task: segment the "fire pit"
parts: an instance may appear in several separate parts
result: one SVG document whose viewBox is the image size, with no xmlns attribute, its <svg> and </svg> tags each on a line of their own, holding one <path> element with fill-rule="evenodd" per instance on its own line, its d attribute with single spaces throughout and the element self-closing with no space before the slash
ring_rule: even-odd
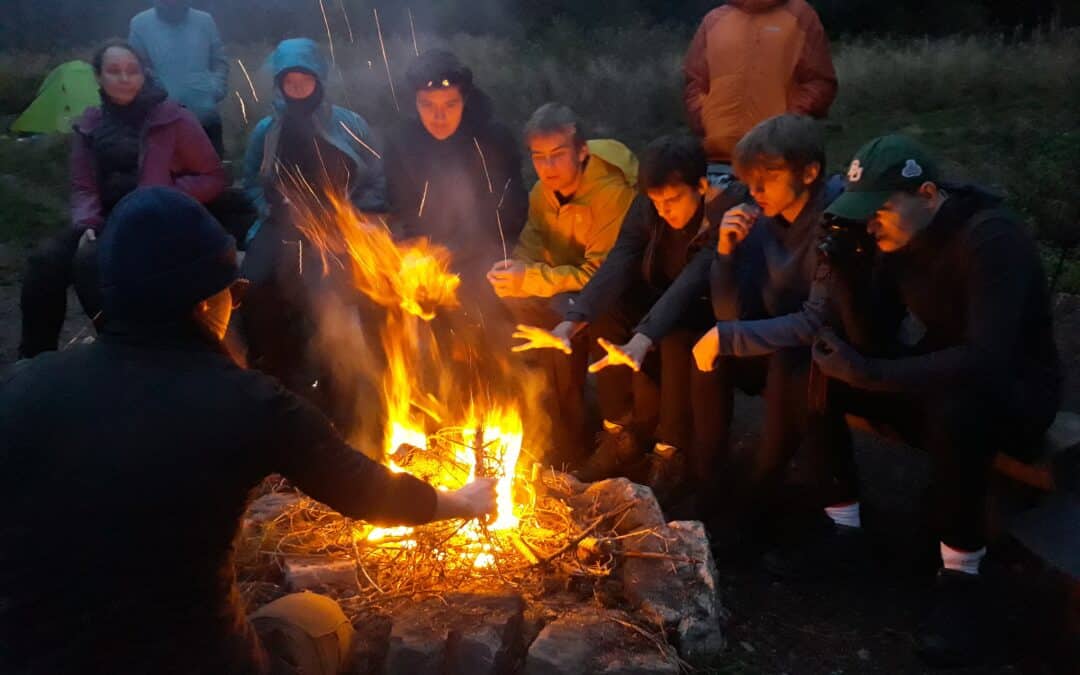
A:
<svg viewBox="0 0 1080 675">
<path fill-rule="evenodd" d="M 359 359 L 358 376 L 366 378 L 382 396 L 382 460 L 391 470 L 408 472 L 441 489 L 453 490 L 478 477 L 497 478 L 498 512 L 487 521 L 452 521 L 411 528 L 381 528 L 345 518 L 278 481 L 267 484 L 248 512 L 238 547 L 238 578 L 251 610 L 287 592 L 315 589 L 339 600 L 360 633 L 352 672 L 549 673 L 677 673 L 686 663 L 703 664 L 715 658 L 724 645 L 714 566 L 702 524 L 666 521 L 650 490 L 622 478 L 586 485 L 541 465 L 526 447 L 525 410 L 536 410 L 537 385 L 497 354 L 477 356 L 473 326 L 455 323 L 457 277 L 451 273 L 449 252 L 425 241 L 396 244 L 384 226 L 367 220 L 333 199 L 333 212 L 297 214 L 301 229 L 322 255 L 324 269 L 349 269 L 354 286 L 383 309 L 378 328 L 380 359 Z M 444 322 L 437 334 L 430 323 L 437 317 Z"/>
</svg>

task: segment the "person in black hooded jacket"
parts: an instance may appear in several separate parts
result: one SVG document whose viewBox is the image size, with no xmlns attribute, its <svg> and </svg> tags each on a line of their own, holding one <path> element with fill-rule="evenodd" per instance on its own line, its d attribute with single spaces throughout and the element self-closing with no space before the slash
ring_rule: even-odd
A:
<svg viewBox="0 0 1080 675">
<path fill-rule="evenodd" d="M 495 261 L 509 258 L 528 215 L 528 197 L 521 175 L 521 155 L 514 137 L 507 127 L 493 119 L 492 102 L 473 82 L 473 73 L 452 53 L 442 50 L 430 50 L 418 56 L 410 66 L 406 78 L 414 94 L 417 116 L 405 119 L 387 144 L 384 159 L 390 202 L 400 233 L 407 238 L 425 236 L 453 252 L 453 269 L 462 276 L 465 298 L 471 289 L 491 296 L 485 275 Z"/>
<path fill-rule="evenodd" d="M 408 474 L 394 473 L 349 445 L 315 407 L 286 390 L 274 378 L 237 366 L 221 344 L 244 284 L 238 273 L 234 241 L 198 202 L 174 189 L 157 187 L 137 189 L 115 206 L 101 240 L 101 275 L 106 322 L 99 341 L 21 363 L 0 379 L 0 486 L 12 515 L 0 523 L 0 673 L 127 673 L 263 675 L 274 660 L 301 664 L 302 641 L 257 638 L 260 621 L 246 621 L 236 586 L 233 546 L 251 490 L 268 474 L 281 473 L 306 493 L 349 517 L 387 523 L 416 524 L 447 518 L 470 518 L 491 512 L 495 505 L 494 479 L 480 479 L 454 492 L 439 491 Z M 347 623 L 333 602 L 303 592 L 277 604 L 276 616 L 302 632 L 321 622 L 327 604 Z"/>
<path fill-rule="evenodd" d="M 834 313 L 840 318 L 821 332 L 813 348 L 814 364 L 828 379 L 825 415 L 842 422 L 847 412 L 889 427 L 931 456 L 930 510 L 940 539 L 942 567 L 938 575 L 934 605 L 916 636 L 921 656 L 935 665 L 960 665 L 979 661 L 985 654 L 987 614 L 978 570 L 986 551 L 984 520 L 988 473 L 992 459 L 999 450 L 1026 460 L 1056 416 L 1062 381 L 1046 281 L 1035 242 L 1013 216 L 1001 208 L 1001 199 L 977 187 L 943 183 L 934 158 L 910 138 L 896 135 L 875 139 L 861 149 L 850 166 L 844 193 L 826 210 L 832 216 L 865 223 L 879 253 L 862 279 L 842 294 L 830 294 L 830 302 L 849 305 Z M 850 434 L 844 433 L 816 446 L 830 451 L 824 463 L 831 471 L 825 497 L 833 522 L 819 537 L 773 553 L 765 560 L 773 571 L 782 574 L 843 569 L 860 531 L 856 469 Z"/>
</svg>

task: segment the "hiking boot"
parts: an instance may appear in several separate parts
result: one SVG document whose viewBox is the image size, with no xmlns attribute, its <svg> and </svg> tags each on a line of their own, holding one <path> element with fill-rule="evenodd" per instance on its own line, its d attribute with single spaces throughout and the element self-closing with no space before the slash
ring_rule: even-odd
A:
<svg viewBox="0 0 1080 675">
<path fill-rule="evenodd" d="M 624 428 L 600 431 L 597 437 L 597 448 L 586 462 L 584 467 L 574 472 L 574 476 L 583 482 L 594 482 L 623 474 L 628 466 L 638 459 L 640 452 L 636 439 L 630 431 Z"/>
<path fill-rule="evenodd" d="M 980 576 L 947 569 L 940 569 L 936 577 L 933 605 L 916 631 L 916 651 L 927 664 L 936 667 L 955 667 L 981 664 L 985 660 L 988 641 L 986 618 L 988 614 L 983 580 Z"/>
<path fill-rule="evenodd" d="M 764 555 L 763 564 L 768 571 L 778 577 L 790 580 L 813 580 L 839 576 L 849 576 L 866 570 L 869 562 L 869 552 L 862 528 L 839 526 L 823 515 L 820 519 L 816 519 L 810 528 L 793 537 L 786 543 Z"/>
<path fill-rule="evenodd" d="M 672 448 L 665 453 L 654 452 L 649 455 L 649 465 L 646 483 L 652 490 L 658 502 L 663 506 L 668 506 L 684 485 L 686 470 L 686 464 L 684 454 Z"/>
</svg>

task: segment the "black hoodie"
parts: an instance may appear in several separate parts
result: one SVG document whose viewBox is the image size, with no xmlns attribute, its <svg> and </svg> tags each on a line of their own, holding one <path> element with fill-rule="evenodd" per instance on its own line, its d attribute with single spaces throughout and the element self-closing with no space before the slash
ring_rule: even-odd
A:
<svg viewBox="0 0 1080 675">
<path fill-rule="evenodd" d="M 490 100 L 481 90 L 473 89 L 468 95 L 461 125 L 455 134 L 442 142 L 429 134 L 417 117 L 403 122 L 386 147 L 384 163 L 392 209 L 403 235 L 407 237 L 424 236 L 450 248 L 454 254 L 454 270 L 466 276 L 482 276 L 502 256 L 504 238 L 507 254 L 513 250 L 528 215 L 528 197 L 521 175 L 522 158 L 515 138 L 505 126 L 493 120 Z"/>
<path fill-rule="evenodd" d="M 1020 223 L 1000 207 L 1000 198 L 974 186 L 945 186 L 949 196 L 929 226 L 900 251 L 881 256 L 873 298 L 859 315 L 875 317 L 871 340 L 877 344 L 860 346 L 894 358 L 871 358 L 864 381 L 852 383 L 867 390 L 921 392 L 956 387 L 982 392 L 1007 405 L 1011 409 L 1050 423 L 1060 402 L 1061 371 L 1053 336 L 1049 292 L 1036 245 Z M 907 335 L 909 339 L 897 341 L 897 335 Z"/>
</svg>

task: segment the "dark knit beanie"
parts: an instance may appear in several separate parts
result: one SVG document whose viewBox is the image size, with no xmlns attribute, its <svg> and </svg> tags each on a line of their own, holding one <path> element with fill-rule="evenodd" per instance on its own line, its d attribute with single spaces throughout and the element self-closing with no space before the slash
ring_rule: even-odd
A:
<svg viewBox="0 0 1080 675">
<path fill-rule="evenodd" d="M 136 322 L 158 322 L 174 320 L 190 313 L 197 304 L 229 287 L 239 277 L 234 240 L 199 202 L 176 190 L 162 186 L 137 189 L 121 200 L 110 214 L 100 242 L 100 270 L 106 320 L 117 319 Z"/>
</svg>

